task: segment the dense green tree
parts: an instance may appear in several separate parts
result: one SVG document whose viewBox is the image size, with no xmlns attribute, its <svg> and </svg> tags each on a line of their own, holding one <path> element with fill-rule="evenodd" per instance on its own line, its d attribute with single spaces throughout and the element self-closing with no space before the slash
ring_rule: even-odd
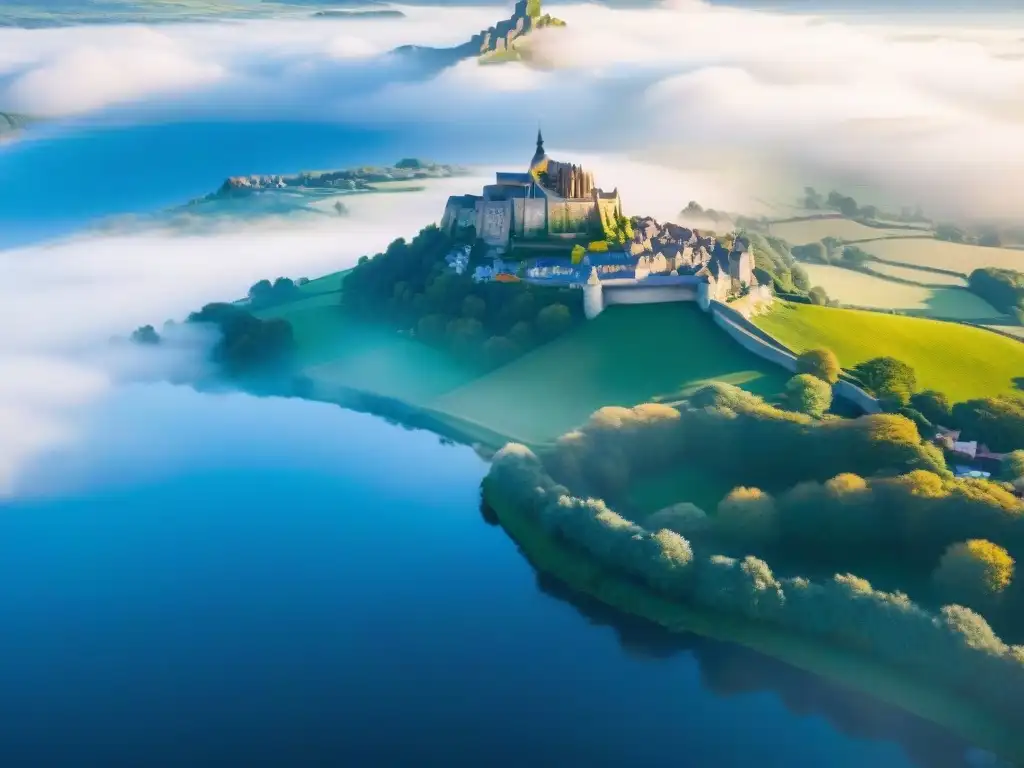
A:
<svg viewBox="0 0 1024 768">
<path fill-rule="evenodd" d="M 824 348 L 816 348 L 804 352 L 797 357 L 797 372 L 810 374 L 830 384 L 834 384 L 838 381 L 841 368 L 837 357 L 831 350 Z"/>
<path fill-rule="evenodd" d="M 452 351 L 459 355 L 469 356 L 479 349 L 484 340 L 485 331 L 481 322 L 474 318 L 459 318 L 450 320 L 447 324 L 445 335 L 448 344 Z"/>
<path fill-rule="evenodd" d="M 889 357 L 878 357 L 860 363 L 854 367 L 853 371 L 859 381 L 879 398 L 890 400 L 900 408 L 909 404 L 911 395 L 917 390 L 916 374 L 909 365 L 895 358 Z"/>
<path fill-rule="evenodd" d="M 429 344 L 438 344 L 444 342 L 448 320 L 445 316 L 436 314 L 422 316 L 417 322 L 416 331 L 417 338 Z"/>
<path fill-rule="evenodd" d="M 1024 478 L 1024 449 L 1019 449 L 1011 452 L 1003 462 L 1002 473 L 1005 479 L 1012 482 Z"/>
<path fill-rule="evenodd" d="M 484 317 L 486 310 L 486 304 L 484 300 L 474 295 L 470 295 L 465 297 L 462 304 L 462 315 L 467 318 L 480 320 Z"/>
<path fill-rule="evenodd" d="M 940 223 L 935 228 L 935 238 L 941 240 L 958 243 L 964 243 L 967 238 L 967 234 L 960 228 L 955 225 L 947 223 Z"/>
<path fill-rule="evenodd" d="M 944 599 L 974 607 L 984 608 L 1005 591 L 1011 582 L 1014 570 L 1014 560 L 1005 549 L 989 541 L 977 539 L 955 544 L 947 549 L 933 575 L 934 580 Z"/>
<path fill-rule="evenodd" d="M 519 321 L 514 324 L 509 331 L 508 338 L 524 349 L 531 347 L 533 344 L 533 330 L 529 322 L 523 321 Z"/>
<path fill-rule="evenodd" d="M 263 279 L 251 286 L 247 294 L 251 303 L 260 303 L 269 297 L 273 290 L 271 280 Z"/>
<path fill-rule="evenodd" d="M 400 239 L 393 241 L 384 252 L 359 262 L 342 283 L 342 308 L 347 313 L 361 315 L 376 323 L 384 322 L 403 330 L 414 330 L 418 338 L 428 343 L 442 346 L 471 362 L 494 363 L 484 348 L 487 339 L 498 337 L 514 343 L 495 342 L 504 353 L 514 349 L 520 354 L 539 342 L 548 340 L 583 318 L 581 292 L 524 283 L 476 283 L 469 275 L 456 273 L 448 267 L 445 259 L 456 243 L 446 234 L 433 225 L 423 229 L 410 243 Z M 539 313 L 556 304 L 562 306 L 569 319 L 565 323 L 560 310 L 548 311 L 547 335 L 531 333 L 534 327 L 539 327 Z M 455 320 L 471 320 L 479 324 L 459 322 Z"/>
<path fill-rule="evenodd" d="M 819 241 L 792 247 L 792 254 L 797 260 L 806 262 L 828 264 L 829 262 L 828 251 L 824 243 Z"/>
<path fill-rule="evenodd" d="M 956 404 L 952 410 L 952 420 L 962 431 L 965 437 L 984 443 L 992 450 L 1006 452 L 1024 448 L 1024 397 L 1018 396 L 1004 395 L 999 397 L 972 400 Z"/>
<path fill-rule="evenodd" d="M 688 539 L 698 538 L 708 532 L 711 526 L 711 521 L 705 512 L 695 505 L 688 502 L 682 502 L 659 510 L 648 517 L 644 522 L 645 527 L 650 530 L 669 529 Z"/>
<path fill-rule="evenodd" d="M 503 336 L 493 336 L 487 340 L 484 346 L 484 354 L 489 364 L 496 367 L 503 365 L 516 357 L 520 354 L 520 348 L 515 342 L 508 338 Z"/>
<path fill-rule="evenodd" d="M 812 303 L 817 305 L 826 306 L 829 302 L 829 298 L 825 289 L 820 286 L 814 286 L 808 291 L 808 295 Z"/>
<path fill-rule="evenodd" d="M 810 374 L 799 374 L 789 379 L 785 387 L 784 398 L 787 407 L 792 410 L 806 414 L 815 418 L 821 418 L 832 405 L 832 388 L 830 384 Z"/>
<path fill-rule="evenodd" d="M 871 255 L 859 247 L 854 245 L 846 245 L 842 247 L 842 261 L 844 264 L 856 267 L 861 266 L 874 259 Z"/>
<path fill-rule="evenodd" d="M 546 307 L 539 312 L 537 318 L 537 329 L 544 338 L 554 338 L 568 329 L 572 322 L 572 318 L 569 309 L 564 304 L 556 303 Z"/>
<path fill-rule="evenodd" d="M 187 320 L 189 324 L 203 325 L 215 328 L 219 331 L 220 337 L 211 354 L 213 360 L 227 376 L 270 375 L 286 374 L 295 347 L 291 324 L 280 318 L 261 320 L 239 306 L 225 303 L 213 303 L 205 306 L 199 311 L 190 314 Z"/>
<path fill-rule="evenodd" d="M 969 275 L 968 284 L 970 290 L 986 301 L 999 311 L 1005 313 L 1011 313 L 1024 304 L 1024 272 L 989 267 L 975 270 Z"/>
<path fill-rule="evenodd" d="M 805 187 L 804 192 L 804 199 L 803 203 L 804 207 L 810 210 L 818 210 L 824 207 L 825 203 L 825 199 L 823 195 L 815 190 L 813 187 Z"/>
<path fill-rule="evenodd" d="M 793 285 L 799 291 L 805 293 L 809 292 L 811 288 L 810 278 L 806 271 L 798 265 L 794 265 L 791 269 L 791 274 Z"/>
<path fill-rule="evenodd" d="M 737 487 L 732 491 L 719 503 L 714 523 L 716 533 L 725 539 L 739 546 L 758 546 L 772 541 L 777 533 L 777 513 L 774 499 L 768 494 L 758 488 Z"/>
<path fill-rule="evenodd" d="M 948 397 L 943 393 L 933 390 L 927 390 L 912 395 L 910 399 L 910 406 L 919 412 L 930 422 L 934 425 L 951 426 L 951 406 Z"/>
<path fill-rule="evenodd" d="M 131 335 L 131 341 L 137 344 L 150 345 L 160 344 L 161 338 L 152 325 L 145 325 L 135 330 Z"/>
<path fill-rule="evenodd" d="M 910 407 L 901 407 L 895 410 L 897 414 L 905 417 L 913 422 L 917 428 L 919 434 L 923 436 L 930 436 L 935 434 L 935 425 L 929 420 L 919 411 Z"/>
</svg>

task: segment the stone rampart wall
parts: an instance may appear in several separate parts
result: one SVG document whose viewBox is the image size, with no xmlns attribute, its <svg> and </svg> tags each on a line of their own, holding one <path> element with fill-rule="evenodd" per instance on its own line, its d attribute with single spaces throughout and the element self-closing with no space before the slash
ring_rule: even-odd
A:
<svg viewBox="0 0 1024 768">
<path fill-rule="evenodd" d="M 603 292 L 605 306 L 616 304 L 638 304 L 695 301 L 697 297 L 697 292 L 693 287 L 680 285 L 664 286 L 645 286 L 641 284 L 634 286 L 612 287 L 604 287 Z"/>
<path fill-rule="evenodd" d="M 793 373 L 796 371 L 796 355 L 781 343 L 757 327 L 741 314 L 719 302 L 713 302 L 711 309 L 714 322 L 734 340 L 750 352 Z M 833 386 L 834 395 L 851 402 L 866 413 L 880 413 L 881 409 L 878 400 L 850 382 L 840 381 Z"/>
</svg>

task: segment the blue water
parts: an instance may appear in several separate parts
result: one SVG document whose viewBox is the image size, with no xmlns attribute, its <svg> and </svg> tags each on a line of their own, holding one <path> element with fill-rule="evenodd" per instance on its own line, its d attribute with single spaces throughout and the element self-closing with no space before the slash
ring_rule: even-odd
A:
<svg viewBox="0 0 1024 768">
<path fill-rule="evenodd" d="M 521 119 L 504 121 L 485 137 L 454 125 L 451 129 L 401 126 L 365 128 L 335 123 L 283 122 L 185 122 L 116 125 L 104 124 L 80 125 L 59 123 L 31 129 L 24 140 L 0 146 L 0 249 L 71 234 L 106 217 L 119 214 L 149 213 L 180 205 L 215 190 L 230 175 L 270 174 L 371 165 L 389 165 L 406 156 L 464 165 L 499 161 L 526 161 L 532 150 L 537 123 Z"/>
<path fill-rule="evenodd" d="M 21 476 L 23 493 L 0 503 L 0 766 L 524 765 L 958 766 L 965 746 L 939 729 L 739 648 L 690 636 L 672 636 L 605 610 L 538 576 L 510 539 L 481 512 L 477 486 L 488 468 L 471 450 L 338 408 L 298 401 L 203 394 L 164 385 L 115 389 L 103 403 L 76 409 L 76 443 L 41 455 Z M 326 124 L 206 123 L 124 126 L 52 125 L 0 150 L 0 248 L 67 235 L 116 214 L 154 212 L 204 194 L 229 175 L 393 162 L 408 155 L 464 164 L 513 158 L 533 127 L 508 120 L 491 135 L 462 138 L 453 132 L 356 128 Z M 48 258 L 43 248 L 25 258 Z"/>
<path fill-rule="evenodd" d="M 539 578 L 511 540 L 481 514 L 477 486 L 487 467 L 469 448 L 443 445 L 430 433 L 407 431 L 370 416 L 303 401 L 205 395 L 181 388 L 140 386 L 112 394 L 74 446 L 37 462 L 27 481 L 32 494 L 0 508 L 0 764 L 7 766 L 404 765 L 656 765 L 863 766 L 954 765 L 962 746 L 936 729 L 738 648 L 693 637 L 677 638 L 616 617 Z"/>
</svg>

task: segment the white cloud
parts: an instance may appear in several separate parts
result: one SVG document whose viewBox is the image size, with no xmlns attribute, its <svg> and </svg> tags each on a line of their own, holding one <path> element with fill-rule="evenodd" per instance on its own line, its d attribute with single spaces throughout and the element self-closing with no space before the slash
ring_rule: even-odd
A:
<svg viewBox="0 0 1024 768">
<path fill-rule="evenodd" d="M 845 18 L 763 12 L 684 1 L 646 9 L 614 9 L 592 4 L 552 6 L 549 10 L 570 22 L 567 30 L 542 30 L 531 45 L 546 70 L 521 66 L 481 67 L 469 61 L 430 77 L 385 52 L 401 44 L 444 46 L 458 44 L 508 11 L 497 6 L 466 8 L 400 7 L 408 18 L 324 21 L 286 19 L 157 27 L 98 27 L 40 31 L 0 30 L 0 106 L 60 115 L 87 112 L 118 104 L 145 110 L 150 119 L 182 114 L 338 120 L 383 128 L 421 124 L 451 130 L 453 142 L 481 144 L 511 124 L 533 127 L 541 119 L 552 139 L 592 151 L 643 152 L 653 162 L 670 161 L 687 169 L 709 160 L 744 170 L 744 186 L 763 197 L 773 186 L 840 183 L 887 204 L 921 204 L 935 212 L 1024 216 L 1024 42 L 1011 24 L 965 15 L 954 25 L 915 15 L 893 20 L 875 16 Z"/>
<path fill-rule="evenodd" d="M 280 20 L 162 26 L 104 26 L 50 30 L 0 30 L 0 109 L 53 115 L 96 114 L 117 106 L 119 120 L 166 117 L 336 120 L 363 127 L 441 134 L 460 152 L 485 153 L 502 162 L 532 155 L 532 131 L 542 121 L 551 154 L 591 166 L 602 186 L 619 186 L 628 210 L 668 217 L 692 198 L 712 207 L 745 211 L 805 184 L 837 184 L 856 195 L 895 205 L 922 203 L 929 212 L 1024 216 L 1024 41 L 1011 23 L 998 26 L 965 15 L 956 27 L 926 20 L 838 19 L 721 8 L 697 2 L 681 2 L 652 9 L 611 9 L 591 4 L 550 7 L 571 26 L 538 34 L 532 46 L 542 67 L 459 65 L 429 77 L 385 52 L 401 44 L 444 46 L 462 42 L 506 11 L 496 8 L 403 8 L 409 18 L 399 20 L 321 21 Z M 19 321 L 0 338 L 0 373 L 17 366 L 23 376 L 0 392 L 0 482 L 11 479 L 20 459 L 73 434 L 74 414 L 124 373 L 127 363 L 85 354 L 108 335 L 173 316 L 210 301 L 236 297 L 255 279 L 282 274 L 311 276 L 336 269 L 437 217 L 445 194 L 478 189 L 481 179 L 439 183 L 424 195 L 366 198 L 354 202 L 352 219 L 299 225 L 275 219 L 197 236 L 151 231 L 85 237 L 0 254 L 0 305 Z"/>
<path fill-rule="evenodd" d="M 144 28 L 128 28 L 115 37 L 102 35 L 91 41 L 71 42 L 66 48 L 58 46 L 14 77 L 4 96 L 11 110 L 39 116 L 58 116 L 92 111 L 109 105 L 161 94 L 169 94 L 213 83 L 225 75 L 224 67 L 214 62 L 197 59 L 187 47 L 169 35 Z"/>
<path fill-rule="evenodd" d="M 125 335 L 138 325 L 179 318 L 208 302 L 240 298 L 257 279 L 284 275 L 316 277 L 352 265 L 360 255 L 377 252 L 398 236 L 411 237 L 422 226 L 440 217 L 447 195 L 485 183 L 483 177 L 431 181 L 424 192 L 349 197 L 350 218 L 297 222 L 278 218 L 240 227 L 236 224 L 201 236 L 158 230 L 81 237 L 35 247 L 0 252 L 0 304 L 12 321 L 0 338 L 0 495 L 16 490 L 21 468 L 46 451 L 74 440 L 90 405 L 126 378 L 146 378 L 197 363 L 194 359 L 113 348 L 107 343 L 112 335 Z"/>
</svg>

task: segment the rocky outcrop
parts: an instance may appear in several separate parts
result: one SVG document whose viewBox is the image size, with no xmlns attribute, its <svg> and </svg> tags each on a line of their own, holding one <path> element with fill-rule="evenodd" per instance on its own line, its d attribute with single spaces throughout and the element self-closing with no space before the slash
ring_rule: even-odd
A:
<svg viewBox="0 0 1024 768">
<path fill-rule="evenodd" d="M 524 37 L 533 31 L 545 27 L 565 26 L 564 22 L 549 15 L 541 15 L 540 11 L 541 5 L 540 0 L 518 0 L 511 17 L 482 32 L 473 38 L 472 43 L 475 47 L 478 55 L 483 56 L 495 53 L 499 54 L 506 53 L 514 49 L 515 41 Z"/>
<path fill-rule="evenodd" d="M 195 202 L 207 201 L 245 195 L 256 191 L 290 189 L 328 189 L 346 191 L 373 191 L 373 185 L 385 182 L 398 182 L 452 177 L 467 174 L 466 170 L 457 166 L 438 164 L 406 157 L 390 167 L 368 167 L 322 172 L 305 172 L 294 175 L 256 175 L 228 177 L 217 191 Z"/>
<path fill-rule="evenodd" d="M 541 0 L 518 0 L 511 17 L 475 35 L 467 42 L 452 48 L 434 48 L 412 45 L 402 46 L 393 50 L 394 54 L 413 59 L 421 67 L 451 66 L 464 59 L 479 58 L 483 61 L 495 62 L 522 58 L 515 45 L 536 30 L 548 27 L 565 27 L 565 22 L 549 15 L 540 13 Z"/>
</svg>

